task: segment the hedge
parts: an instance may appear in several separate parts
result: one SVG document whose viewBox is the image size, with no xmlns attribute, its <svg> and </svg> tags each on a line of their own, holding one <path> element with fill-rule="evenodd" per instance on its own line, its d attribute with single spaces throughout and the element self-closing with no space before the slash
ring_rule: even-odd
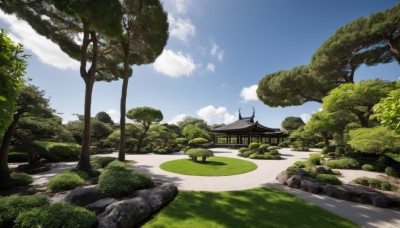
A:
<svg viewBox="0 0 400 228">
<path fill-rule="evenodd" d="M 33 179 L 31 175 L 24 173 L 13 172 L 12 174 L 11 172 L 11 180 L 13 185 L 16 186 L 23 186 L 31 184 L 33 181 Z"/>
<path fill-rule="evenodd" d="M 53 192 L 58 192 L 62 191 L 71 190 L 84 184 L 84 180 L 79 175 L 75 173 L 71 173 L 67 172 L 68 173 L 64 173 L 58 174 L 54 177 L 49 180 L 48 184 L 48 188 Z"/>
</svg>

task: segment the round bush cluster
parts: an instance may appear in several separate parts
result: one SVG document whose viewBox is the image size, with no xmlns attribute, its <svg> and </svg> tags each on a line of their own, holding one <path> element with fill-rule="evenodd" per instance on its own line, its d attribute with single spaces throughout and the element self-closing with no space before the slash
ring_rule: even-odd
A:
<svg viewBox="0 0 400 228">
<path fill-rule="evenodd" d="M 398 172 L 397 174 L 396 170 L 391 167 L 387 167 L 385 168 L 385 172 L 388 176 L 397 177 L 398 177 Z"/>
<path fill-rule="evenodd" d="M 116 161 L 111 162 L 100 176 L 98 186 L 103 192 L 108 194 L 113 197 L 122 197 L 128 195 L 132 193 L 136 190 L 147 188 L 153 186 L 153 182 L 150 176 L 141 173 L 133 172 L 132 166 L 120 161 L 116 160 Z"/>
<path fill-rule="evenodd" d="M 62 191 L 71 190 L 84 184 L 84 180 L 77 174 L 76 173 L 66 172 L 67 173 L 62 173 L 57 175 L 49 180 L 48 185 L 52 192 L 58 192 Z"/>
<path fill-rule="evenodd" d="M 23 173 L 14 172 L 12 173 L 11 174 L 11 180 L 13 185 L 18 186 L 23 186 L 31 184 L 33 182 L 33 178 L 29 174 Z"/>
<path fill-rule="evenodd" d="M 336 160 L 329 160 L 326 164 L 327 166 L 331 168 L 346 169 L 350 169 L 359 167 L 359 164 L 356 159 L 344 157 Z"/>
<path fill-rule="evenodd" d="M 317 174 L 316 178 L 315 179 L 320 182 L 333 185 L 340 185 L 341 183 L 341 182 L 336 176 L 329 174 Z"/>
<path fill-rule="evenodd" d="M 253 159 L 275 160 L 282 159 L 280 158 L 278 149 L 280 149 L 280 147 L 276 146 L 271 146 L 268 144 L 262 144 L 253 142 L 247 147 L 249 148 L 240 148 L 238 152 L 238 156 Z"/>
<path fill-rule="evenodd" d="M 374 169 L 373 165 L 369 164 L 364 164 L 363 166 L 362 164 L 362 168 L 361 166 L 362 170 L 369 171 L 373 171 Z"/>
<path fill-rule="evenodd" d="M 212 151 L 208 149 L 198 148 L 193 148 L 195 149 L 190 149 L 184 153 L 187 155 L 194 161 L 198 161 L 197 160 L 198 157 L 202 157 L 202 161 L 205 162 L 207 157 L 213 157 L 214 155 Z"/>
<path fill-rule="evenodd" d="M 90 162 L 93 169 L 98 169 L 106 167 L 107 165 L 117 159 L 114 157 L 93 157 L 92 159 L 91 157 L 91 162 Z"/>
<path fill-rule="evenodd" d="M 258 143 L 252 142 L 254 143 L 250 143 L 248 147 L 249 147 L 249 149 L 253 150 L 257 150 L 259 148 L 260 144 Z"/>
<path fill-rule="evenodd" d="M 210 142 L 206 139 L 202 138 L 195 138 L 191 140 L 190 140 L 188 144 L 191 146 L 201 146 L 199 145 L 204 144 Z"/>
<path fill-rule="evenodd" d="M 96 221 L 96 217 L 95 213 L 88 210 L 84 208 L 65 203 L 54 203 L 50 205 L 43 207 L 35 208 L 31 210 L 20 213 L 15 222 L 18 226 L 22 228 L 37 227 L 54 227 L 77 228 L 81 228 L 92 227 Z"/>
</svg>

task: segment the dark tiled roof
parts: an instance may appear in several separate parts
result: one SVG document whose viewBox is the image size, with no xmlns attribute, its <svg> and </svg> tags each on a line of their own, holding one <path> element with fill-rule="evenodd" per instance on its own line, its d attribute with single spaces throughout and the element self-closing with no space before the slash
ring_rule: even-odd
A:
<svg viewBox="0 0 400 228">
<path fill-rule="evenodd" d="M 262 125 L 257 122 L 253 123 L 248 120 L 244 118 L 236 121 L 230 124 L 219 127 L 211 130 L 213 132 L 227 132 L 242 131 L 246 131 L 250 129 L 254 130 L 252 131 L 263 132 L 279 133 L 283 132 L 279 129 L 266 127 Z"/>
</svg>

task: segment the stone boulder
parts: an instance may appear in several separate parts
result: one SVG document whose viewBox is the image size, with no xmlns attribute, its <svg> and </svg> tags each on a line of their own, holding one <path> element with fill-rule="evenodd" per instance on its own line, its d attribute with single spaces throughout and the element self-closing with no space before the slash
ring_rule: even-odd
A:
<svg viewBox="0 0 400 228">
<path fill-rule="evenodd" d="M 156 212 L 160 209 L 165 206 L 174 199 L 178 192 L 177 187 L 172 184 L 164 184 L 155 188 L 138 191 L 135 198 L 127 200 L 123 200 L 109 205 L 106 208 L 104 212 L 98 216 L 99 220 L 98 228 L 115 228 L 119 227 L 123 228 L 134 227 L 138 225 L 146 219 L 152 214 Z"/>
<path fill-rule="evenodd" d="M 292 188 L 296 188 L 299 189 L 301 185 L 301 182 L 303 178 L 303 176 L 298 175 L 294 175 L 292 176 L 288 179 L 286 183 L 287 183 L 288 186 Z"/>
<path fill-rule="evenodd" d="M 301 179 L 301 184 L 300 188 L 301 190 L 316 194 L 320 193 L 321 192 L 321 188 L 322 184 L 311 178 L 307 177 L 303 177 L 302 181 Z"/>
<path fill-rule="evenodd" d="M 372 205 L 378 207 L 384 208 L 388 208 L 390 206 L 391 202 L 389 198 L 382 194 L 376 194 L 371 197 Z"/>
<path fill-rule="evenodd" d="M 342 186 L 336 185 L 329 185 L 329 184 L 322 187 L 322 192 L 328 196 L 340 199 L 349 201 L 351 197 L 351 193 L 349 190 Z"/>
<path fill-rule="evenodd" d="M 86 206 L 87 209 L 92 211 L 98 214 L 104 211 L 106 207 L 110 205 L 111 204 L 118 202 L 118 200 L 113 198 L 105 198 L 97 201 Z"/>
<path fill-rule="evenodd" d="M 108 197 L 107 195 L 101 192 L 101 190 L 94 186 L 85 186 L 87 187 L 77 188 L 71 191 L 65 196 L 64 201 L 68 202 L 69 203 L 84 207 L 85 206 L 89 204 L 93 203 L 101 199 Z"/>
<path fill-rule="evenodd" d="M 276 176 L 276 180 L 281 184 L 286 184 L 287 180 L 291 177 L 290 176 L 286 171 L 282 171 L 281 173 Z"/>
<path fill-rule="evenodd" d="M 321 166 L 316 166 L 312 168 L 313 172 L 321 174 L 331 174 L 332 172 L 330 168 L 329 167 Z"/>
</svg>

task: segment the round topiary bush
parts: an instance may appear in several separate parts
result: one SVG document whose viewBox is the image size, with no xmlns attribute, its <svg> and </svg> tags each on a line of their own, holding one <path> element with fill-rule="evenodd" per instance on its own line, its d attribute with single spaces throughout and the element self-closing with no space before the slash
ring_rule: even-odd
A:
<svg viewBox="0 0 400 228">
<path fill-rule="evenodd" d="M 386 167 L 385 169 L 385 173 L 389 176 L 396 177 L 398 176 L 398 174 L 395 169 L 394 169 L 391 167 Z"/>
<path fill-rule="evenodd" d="M 374 169 L 373 165 L 369 164 L 364 164 L 363 166 L 362 164 L 362 168 L 361 166 L 362 170 L 369 171 L 373 171 Z"/>
<path fill-rule="evenodd" d="M 310 154 L 308 160 L 311 164 L 316 165 L 321 165 L 321 161 L 324 161 L 322 155 L 318 154 Z"/>
<path fill-rule="evenodd" d="M 98 169 L 106 167 L 107 165 L 117 159 L 114 157 L 92 157 L 91 160 L 91 165 L 93 169 Z"/>
<path fill-rule="evenodd" d="M 71 190 L 84 184 L 84 181 L 78 174 L 74 173 L 68 172 L 66 173 L 62 173 L 57 175 L 49 180 L 48 185 L 52 192 L 58 192 L 62 191 Z"/>
<path fill-rule="evenodd" d="M 44 196 L 32 195 L 28 196 L 14 195 L 4 197 L 0 197 L 0 227 L 13 227 L 14 221 L 18 216 L 22 212 L 29 210 L 33 208 L 44 206 L 49 204 L 48 198 Z"/>
<path fill-rule="evenodd" d="M 47 146 L 47 151 L 48 149 L 49 153 L 54 155 L 61 160 L 77 160 L 80 152 L 79 149 L 80 148 L 76 145 L 66 144 L 59 144 L 61 143 L 53 144 L 52 143 Z"/>
<path fill-rule="evenodd" d="M 20 213 L 15 222 L 17 226 L 22 228 L 39 227 L 54 227 L 77 228 L 83 228 L 92 227 L 96 221 L 96 217 L 95 213 L 88 210 L 84 208 L 65 203 L 54 203 L 50 205 L 43 207 L 35 208 L 31 210 Z"/>
<path fill-rule="evenodd" d="M 249 149 L 244 147 L 240 148 L 238 151 L 239 153 L 243 153 L 247 151 L 249 151 Z"/>
<path fill-rule="evenodd" d="M 341 181 L 335 176 L 330 174 L 317 174 L 316 179 L 317 181 L 328 184 L 337 185 L 341 185 Z"/>
<path fill-rule="evenodd" d="M 212 151 L 207 149 L 199 148 L 193 148 L 195 149 L 190 149 L 184 153 L 187 155 L 194 161 L 196 162 L 197 161 L 197 157 L 202 157 L 202 162 L 206 162 L 206 159 L 209 157 L 213 157 L 214 155 Z"/>
<path fill-rule="evenodd" d="M 268 151 L 268 149 L 269 145 L 267 144 L 261 144 L 258 149 L 260 153 L 263 153 Z"/>
<path fill-rule="evenodd" d="M 31 184 L 33 181 L 33 179 L 31 175 L 24 173 L 13 172 L 12 174 L 11 172 L 11 180 L 13 185 L 16 186 L 23 186 Z"/>
<path fill-rule="evenodd" d="M 201 146 L 199 145 L 205 144 L 209 142 L 207 139 L 201 138 L 195 138 L 191 140 L 190 140 L 188 144 L 191 146 L 196 147 Z"/>
<path fill-rule="evenodd" d="M 267 151 L 282 149 L 278 146 L 270 146 L 266 149 L 269 150 Z"/>
<path fill-rule="evenodd" d="M 253 142 L 249 144 L 248 148 L 252 150 L 257 150 L 259 148 L 260 144 L 255 142 Z"/>
<path fill-rule="evenodd" d="M 279 155 L 279 151 L 275 149 L 273 149 L 269 151 L 269 154 L 272 155 Z"/>
<path fill-rule="evenodd" d="M 133 167 L 127 163 L 119 161 L 120 160 L 114 160 L 113 162 L 109 163 L 106 167 L 106 169 L 111 170 L 111 169 L 114 170 L 124 170 L 133 171 Z"/>
</svg>

